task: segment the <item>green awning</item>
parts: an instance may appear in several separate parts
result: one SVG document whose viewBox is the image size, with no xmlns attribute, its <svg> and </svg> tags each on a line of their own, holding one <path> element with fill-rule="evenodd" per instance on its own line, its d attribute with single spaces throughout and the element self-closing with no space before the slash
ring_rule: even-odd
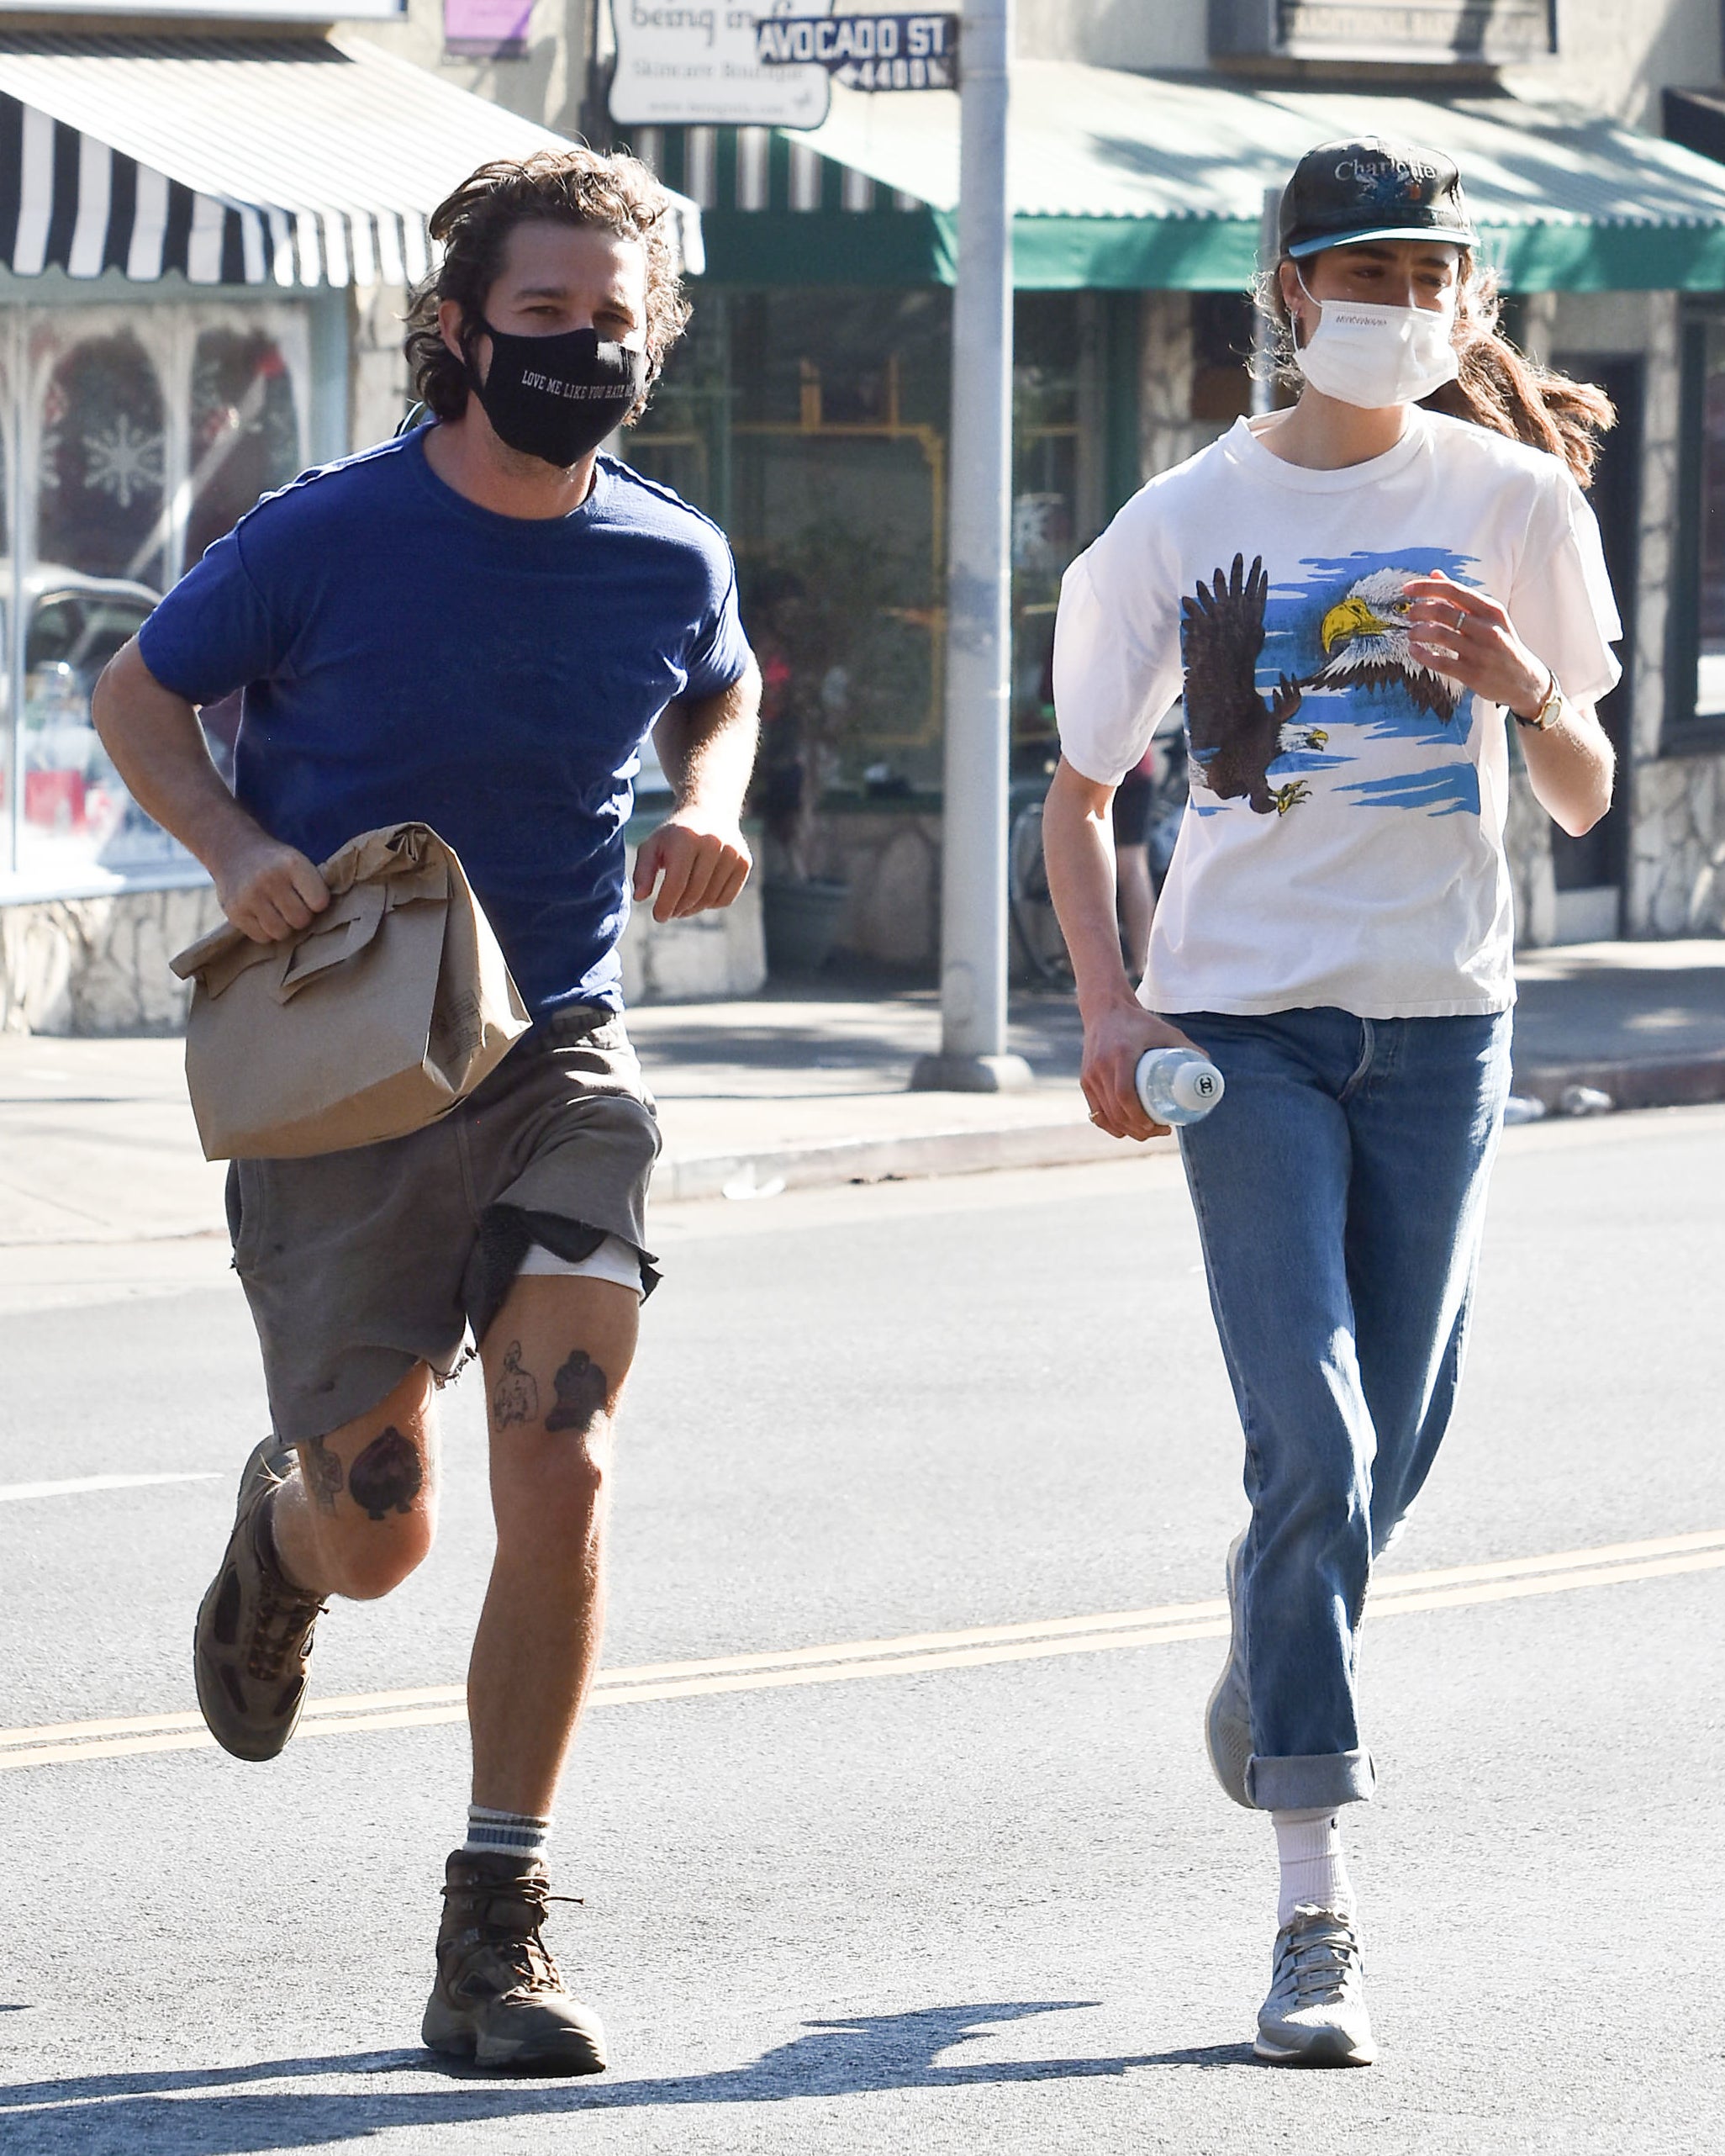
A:
<svg viewBox="0 0 1725 2156">
<path fill-rule="evenodd" d="M 1010 174 L 1014 199 L 1015 282 L 1021 289 L 1145 288 L 1239 290 L 1253 273 L 1265 188 L 1279 186 L 1304 151 L 1320 141 L 1374 132 L 1446 150 L 1460 165 L 1487 256 L 1512 289 L 1725 289 L 1725 166 L 1590 110 L 1505 95 L 1440 98 L 1238 87 L 1222 82 L 1147 77 L 1063 62 L 1023 61 L 1015 68 Z M 836 86 L 830 119 L 808 135 L 766 137 L 763 130 L 722 131 L 698 154 L 667 142 L 664 176 L 701 202 L 710 277 L 735 283 L 951 283 L 955 256 L 959 101 L 952 92 L 862 95 Z"/>
</svg>

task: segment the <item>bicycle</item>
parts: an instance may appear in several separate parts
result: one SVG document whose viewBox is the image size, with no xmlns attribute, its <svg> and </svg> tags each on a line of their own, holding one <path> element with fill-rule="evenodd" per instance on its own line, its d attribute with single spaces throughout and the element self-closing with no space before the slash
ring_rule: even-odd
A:
<svg viewBox="0 0 1725 2156">
<path fill-rule="evenodd" d="M 1058 752 L 1040 742 L 1026 753 L 1036 757 L 1038 767 L 1010 783 L 1007 863 L 1009 913 L 1015 943 L 1032 979 L 1042 985 L 1069 991 L 1074 976 L 1050 894 L 1042 841 L 1043 804 L 1058 759 Z M 1157 752 L 1147 841 L 1153 877 L 1158 890 L 1168 870 L 1190 793 L 1184 727 L 1164 721 L 1152 743 Z"/>
</svg>

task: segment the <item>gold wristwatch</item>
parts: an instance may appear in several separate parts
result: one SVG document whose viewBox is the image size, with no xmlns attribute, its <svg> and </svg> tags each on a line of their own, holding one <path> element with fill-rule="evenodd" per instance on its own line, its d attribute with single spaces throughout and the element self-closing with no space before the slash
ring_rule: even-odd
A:
<svg viewBox="0 0 1725 2156">
<path fill-rule="evenodd" d="M 1549 686 L 1546 695 L 1533 715 L 1525 716 L 1511 708 L 1511 714 L 1520 726 L 1541 731 L 1549 730 L 1558 723 L 1564 700 L 1562 688 L 1554 670 L 1548 668 Z"/>
</svg>

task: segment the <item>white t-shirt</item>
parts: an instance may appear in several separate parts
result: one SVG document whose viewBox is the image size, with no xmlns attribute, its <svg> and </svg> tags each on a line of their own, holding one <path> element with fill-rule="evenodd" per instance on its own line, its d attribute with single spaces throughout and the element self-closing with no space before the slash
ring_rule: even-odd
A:
<svg viewBox="0 0 1725 2156">
<path fill-rule="evenodd" d="M 1307 469 L 1276 457 L 1243 420 L 1211 447 L 1147 484 L 1065 574 L 1057 626 L 1053 681 L 1063 755 L 1086 778 L 1112 785 L 1140 760 L 1157 722 L 1184 692 L 1192 796 L 1156 913 L 1143 1001 L 1156 1011 L 1254 1013 L 1332 1005 L 1367 1017 L 1456 1015 L 1501 1011 L 1513 1001 L 1511 891 L 1504 849 L 1508 761 L 1504 712 L 1418 664 L 1407 648 L 1406 579 L 1438 569 L 1503 602 L 1517 633 L 1577 702 L 1596 701 L 1620 676 L 1610 642 L 1622 634 L 1593 515 L 1562 460 L 1476 425 L 1414 408 L 1404 437 L 1384 456 L 1340 470 Z"/>
</svg>

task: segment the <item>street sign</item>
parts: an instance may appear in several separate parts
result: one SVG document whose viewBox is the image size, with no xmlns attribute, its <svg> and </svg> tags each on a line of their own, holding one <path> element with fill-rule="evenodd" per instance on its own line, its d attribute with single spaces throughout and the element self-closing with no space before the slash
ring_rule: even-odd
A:
<svg viewBox="0 0 1725 2156">
<path fill-rule="evenodd" d="M 444 51 L 446 57 L 496 60 L 523 58 L 527 52 L 533 0 L 444 0 Z"/>
<path fill-rule="evenodd" d="M 763 17 L 757 29 L 758 61 L 772 70 L 814 63 L 850 87 L 866 92 L 955 89 L 958 81 L 959 17 L 945 13 L 844 14 L 815 19 L 789 16 Z"/>
<path fill-rule="evenodd" d="M 621 125 L 761 125 L 799 129 L 817 128 L 826 119 L 831 104 L 831 76 L 820 64 L 762 66 L 756 50 L 757 24 L 771 17 L 825 17 L 831 0 L 703 0 L 701 4 L 671 4 L 671 0 L 610 0 L 617 54 L 608 101 L 610 117 Z"/>
</svg>

